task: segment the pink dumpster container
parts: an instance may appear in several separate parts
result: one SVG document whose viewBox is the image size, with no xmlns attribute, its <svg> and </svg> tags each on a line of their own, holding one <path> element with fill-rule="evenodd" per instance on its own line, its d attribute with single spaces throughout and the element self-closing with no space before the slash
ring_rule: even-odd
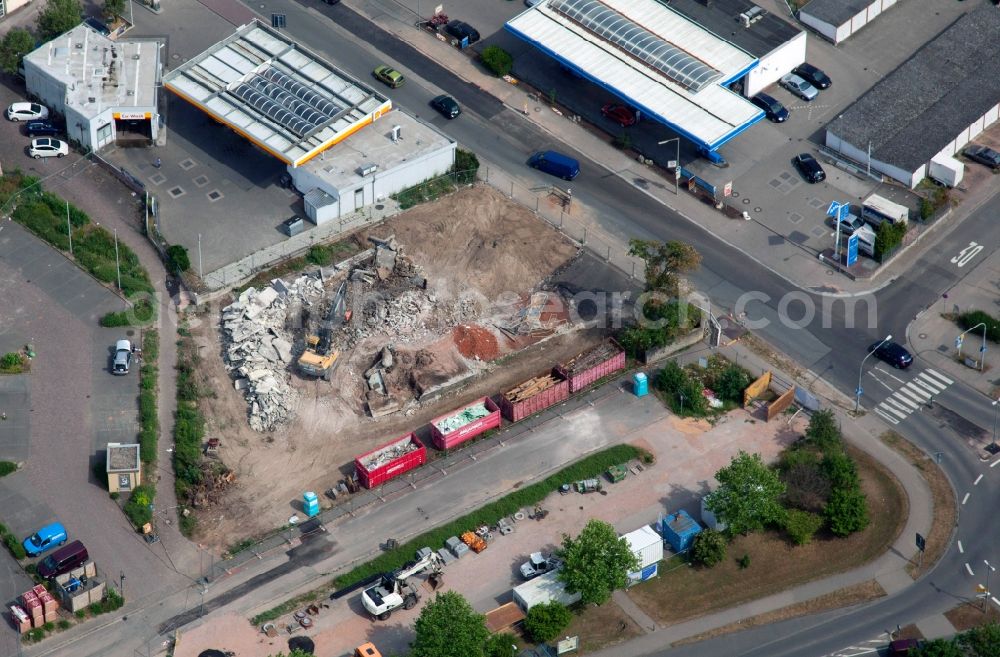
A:
<svg viewBox="0 0 1000 657">
<path fill-rule="evenodd" d="M 564 364 L 557 366 L 557 371 L 569 380 L 569 388 L 571 395 L 589 386 L 600 379 L 625 368 L 626 358 L 625 353 L 614 340 L 609 340 L 579 355 Z"/>
<path fill-rule="evenodd" d="M 569 381 L 554 368 L 549 375 L 542 375 L 536 379 L 550 376 L 557 380 L 551 386 L 528 397 L 524 397 L 518 390 L 521 386 L 515 387 L 501 395 L 500 405 L 503 416 L 508 420 L 515 422 L 540 412 L 553 405 L 566 400 L 570 393 Z"/>
<path fill-rule="evenodd" d="M 427 449 L 412 432 L 355 458 L 356 474 L 361 484 L 365 487 L 370 489 L 382 485 L 390 480 L 424 464 L 427 459 Z M 395 458 L 388 458 L 386 456 L 407 446 L 411 446 L 409 451 Z"/>
<path fill-rule="evenodd" d="M 499 407 L 487 396 L 432 420 L 430 424 L 433 444 L 439 449 L 443 450 L 450 449 L 487 431 L 501 426 L 501 416 Z M 450 431 L 444 432 L 438 424 L 460 414 L 468 409 L 480 405 L 484 406 L 488 412 L 486 416 L 479 418 Z"/>
</svg>

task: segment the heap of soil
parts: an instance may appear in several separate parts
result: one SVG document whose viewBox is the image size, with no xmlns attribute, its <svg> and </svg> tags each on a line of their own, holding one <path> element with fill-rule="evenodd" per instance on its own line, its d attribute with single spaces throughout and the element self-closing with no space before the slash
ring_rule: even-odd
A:
<svg viewBox="0 0 1000 657">
<path fill-rule="evenodd" d="M 499 357 L 499 349 L 496 337 L 489 331 L 481 326 L 475 325 L 458 325 L 453 330 L 454 341 L 460 353 L 467 358 L 477 358 L 483 361 L 489 361 Z"/>
</svg>

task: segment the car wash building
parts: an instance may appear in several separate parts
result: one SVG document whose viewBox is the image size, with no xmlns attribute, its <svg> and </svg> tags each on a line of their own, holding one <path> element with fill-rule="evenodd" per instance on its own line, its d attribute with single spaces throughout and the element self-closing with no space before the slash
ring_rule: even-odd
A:
<svg viewBox="0 0 1000 657">
<path fill-rule="evenodd" d="M 148 143 L 157 139 L 160 118 L 157 100 L 160 66 L 160 45 L 152 41 L 111 40 L 85 24 L 81 24 L 29 53 L 23 58 L 26 89 L 30 95 L 36 97 L 53 112 L 65 118 L 67 136 L 83 147 L 98 151 L 113 143 L 126 141 Z"/>
<path fill-rule="evenodd" d="M 456 143 L 422 122 L 393 109 L 390 99 L 326 61 L 279 32 L 257 21 L 238 28 L 235 33 L 163 76 L 165 87 L 285 164 L 294 187 L 304 195 L 306 215 L 316 224 L 336 219 L 414 185 L 449 171 L 454 163 Z"/>
<path fill-rule="evenodd" d="M 798 13 L 799 20 L 835 44 L 840 43 L 867 25 L 895 4 L 898 0 L 810 0 Z"/>
</svg>

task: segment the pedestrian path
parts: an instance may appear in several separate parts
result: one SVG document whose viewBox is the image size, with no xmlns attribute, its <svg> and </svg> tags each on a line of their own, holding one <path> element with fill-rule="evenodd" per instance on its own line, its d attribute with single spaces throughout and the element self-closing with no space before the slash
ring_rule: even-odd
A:
<svg viewBox="0 0 1000 657">
<path fill-rule="evenodd" d="M 955 382 L 934 369 L 929 368 L 920 372 L 912 379 L 904 384 L 883 401 L 876 406 L 875 411 L 881 418 L 894 425 L 898 424 L 921 406 L 929 402 Z"/>
</svg>

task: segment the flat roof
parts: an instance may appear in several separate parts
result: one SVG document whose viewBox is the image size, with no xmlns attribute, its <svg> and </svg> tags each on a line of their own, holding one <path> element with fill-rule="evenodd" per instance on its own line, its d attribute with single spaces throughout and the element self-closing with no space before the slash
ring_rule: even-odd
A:
<svg viewBox="0 0 1000 657">
<path fill-rule="evenodd" d="M 258 20 L 237 29 L 234 33 L 164 76 L 164 86 L 221 122 L 228 125 L 282 161 L 297 166 L 346 137 L 392 106 L 389 99 Z"/>
<path fill-rule="evenodd" d="M 740 78 L 757 65 L 758 60 L 746 51 L 723 39 L 671 8 L 655 0 L 546 0 L 506 22 L 506 29 L 571 68 L 702 146 L 713 150 L 763 116 L 763 112 L 724 85 Z"/>
<path fill-rule="evenodd" d="M 839 26 L 851 20 L 854 16 L 863 11 L 872 4 L 872 0 L 812 0 L 799 10 L 832 25 Z"/>
<path fill-rule="evenodd" d="M 803 30 L 791 24 L 775 14 L 765 11 L 749 0 L 712 0 L 708 3 L 704 0 L 668 0 L 668 5 L 721 38 L 730 42 L 758 58 L 763 57 L 793 39 Z M 748 12 L 754 12 L 753 22 L 745 28 L 740 15 Z"/>
<path fill-rule="evenodd" d="M 306 163 L 301 167 L 328 182 L 336 190 L 353 189 L 366 177 L 360 172 L 372 165 L 377 165 L 376 173 L 391 170 L 407 161 L 451 145 L 452 141 L 428 125 L 399 110 L 393 110 L 379 120 L 359 130 L 350 137 L 349 148 L 341 148 L 328 154 L 324 153 Z M 393 126 L 400 126 L 400 139 L 394 143 L 392 136 Z"/>
<path fill-rule="evenodd" d="M 65 104 L 85 116 L 93 117 L 110 108 L 126 111 L 132 107 L 145 109 L 155 107 L 159 65 L 159 44 L 153 41 L 111 40 L 83 23 L 51 40 L 25 56 L 26 60 L 65 86 Z"/>
<path fill-rule="evenodd" d="M 983 115 L 1000 100 L 1000 11 L 991 5 L 984 3 L 955 22 L 828 124 L 827 131 L 865 151 L 871 143 L 872 158 L 912 171 L 924 164 L 956 138 L 957 134 Z"/>
<path fill-rule="evenodd" d="M 106 469 L 108 473 L 127 471 L 136 471 L 140 469 L 140 444 L 128 444 L 108 443 L 106 451 Z"/>
</svg>

